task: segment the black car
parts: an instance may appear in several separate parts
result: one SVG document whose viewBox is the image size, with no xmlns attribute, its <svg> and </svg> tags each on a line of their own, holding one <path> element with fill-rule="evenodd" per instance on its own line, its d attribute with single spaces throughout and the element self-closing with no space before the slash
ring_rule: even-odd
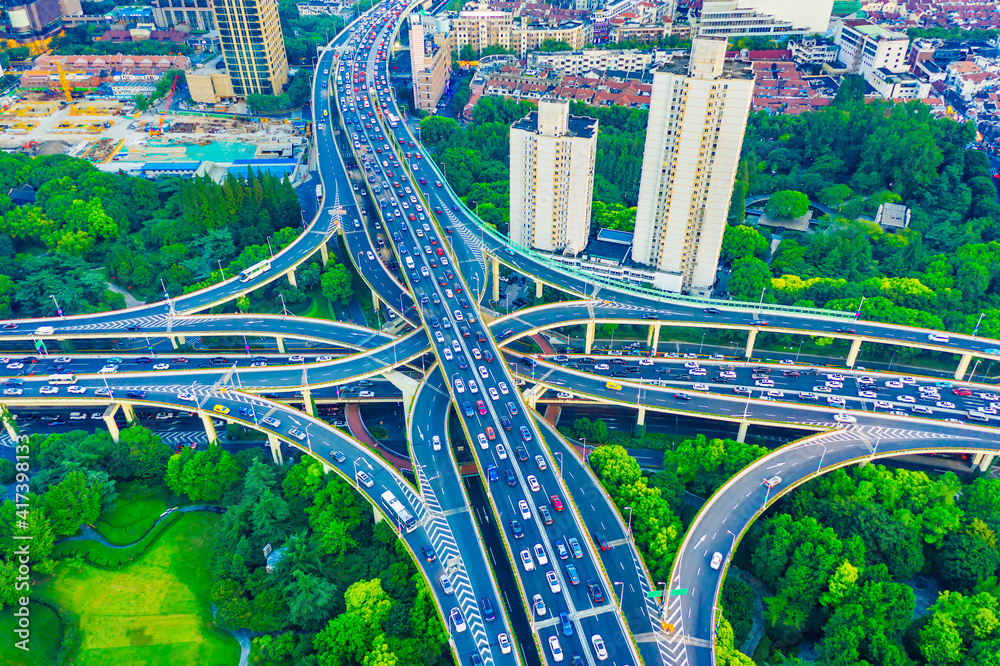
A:
<svg viewBox="0 0 1000 666">
<path fill-rule="evenodd" d="M 514 473 L 511 469 L 505 469 L 505 479 L 508 485 L 512 487 L 516 486 L 517 482 L 516 477 Z M 515 538 L 521 538 L 516 536 L 520 530 L 519 523 L 515 532 Z M 512 531 L 514 528 L 514 524 L 517 524 L 517 521 L 512 521 Z"/>
<path fill-rule="evenodd" d="M 428 545 L 421 547 L 422 554 L 427 562 L 434 562 L 437 558 L 436 552 L 432 546 Z"/>
<path fill-rule="evenodd" d="M 468 369 L 468 363 L 466 357 L 461 353 L 456 356 L 461 369 Z"/>
<path fill-rule="evenodd" d="M 510 525 L 511 531 L 514 539 L 519 539 L 524 537 L 523 530 L 520 524 L 517 520 L 511 520 Z M 508 470 L 512 477 L 513 473 Z"/>
<path fill-rule="evenodd" d="M 501 425 L 506 431 L 510 431 L 512 428 L 511 420 L 506 417 L 501 417 L 500 420 Z"/>
<path fill-rule="evenodd" d="M 487 622 L 491 622 L 495 621 L 495 614 L 491 603 L 488 598 L 483 598 L 479 601 L 484 619 Z"/>
<path fill-rule="evenodd" d="M 711 308 L 707 308 L 703 309 L 703 312 L 707 314 L 721 314 L 722 312 L 719 308 L 709 307 Z"/>
<path fill-rule="evenodd" d="M 146 391 L 129 391 L 126 395 L 127 398 L 138 399 L 144 399 L 147 395 Z"/>
<path fill-rule="evenodd" d="M 485 335 L 481 332 L 477 332 L 476 337 L 477 341 L 480 343 L 485 343 L 486 339 Z"/>
<path fill-rule="evenodd" d="M 678 400 L 691 400 L 691 396 L 681 393 L 677 393 L 679 394 L 674 394 L 674 398 Z"/>
<path fill-rule="evenodd" d="M 516 452 L 518 459 L 522 462 L 528 461 L 528 454 L 525 448 L 520 445 L 516 447 Z"/>
<path fill-rule="evenodd" d="M 593 604 L 600 604 L 604 602 L 604 596 L 601 588 L 596 579 L 588 579 L 587 582 L 588 595 L 589 595 Z"/>
<path fill-rule="evenodd" d="M 128 331 L 136 331 L 140 330 L 141 326 L 136 324 L 134 324 L 126 327 L 127 332 Z"/>
<path fill-rule="evenodd" d="M 152 362 L 152 358 L 150 357 L 138 357 L 133 361 L 136 363 L 143 364 Z"/>
</svg>

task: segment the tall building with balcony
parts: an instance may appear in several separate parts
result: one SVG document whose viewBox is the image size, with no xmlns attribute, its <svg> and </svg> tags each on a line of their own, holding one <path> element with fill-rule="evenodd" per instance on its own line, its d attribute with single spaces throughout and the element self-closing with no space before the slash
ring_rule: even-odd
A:
<svg viewBox="0 0 1000 666">
<path fill-rule="evenodd" d="M 643 160 L 632 257 L 637 263 L 650 266 L 670 278 L 657 282 L 665 289 L 708 296 L 712 289 L 743 139 L 755 83 L 740 70 L 726 71 L 724 64 L 726 38 L 698 38 L 694 39 L 686 74 L 656 71 L 654 75 Z"/>
<path fill-rule="evenodd" d="M 16 0 L 6 0 L 3 4 L 3 21 L 8 37 L 22 43 L 26 43 L 41 40 L 53 36 L 61 31 L 63 27 L 62 18 L 62 10 L 59 0 L 36 0 L 32 1 Z"/>
<path fill-rule="evenodd" d="M 598 120 L 587 117 L 570 116 L 568 100 L 541 99 L 537 109 L 512 125 L 510 131 L 510 216 L 509 235 L 514 242 L 540 250 L 574 257 L 585 248 L 589 241 L 598 129 Z"/>
<path fill-rule="evenodd" d="M 216 26 L 220 34 L 220 42 L 234 96 L 244 98 L 249 94 L 280 95 L 288 79 L 288 65 L 278 13 L 277 0 L 212 0 Z"/>
<path fill-rule="evenodd" d="M 411 13 L 409 17 L 409 34 L 411 74 L 416 108 L 430 113 L 434 113 L 441 98 L 447 89 L 452 69 L 452 57 L 453 39 L 446 23 L 437 21 L 434 17 L 421 14 Z"/>
<path fill-rule="evenodd" d="M 151 0 L 154 20 L 158 28 L 167 30 L 185 28 L 189 31 L 209 31 L 215 29 L 215 24 L 212 0 Z"/>
</svg>

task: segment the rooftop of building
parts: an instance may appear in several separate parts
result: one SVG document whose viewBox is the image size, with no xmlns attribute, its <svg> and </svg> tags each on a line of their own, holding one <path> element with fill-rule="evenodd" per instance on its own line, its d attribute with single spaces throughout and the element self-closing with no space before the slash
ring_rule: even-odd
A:
<svg viewBox="0 0 1000 666">
<path fill-rule="evenodd" d="M 591 258 L 596 258 L 615 261 L 620 265 L 624 263 L 631 253 L 631 244 L 623 244 L 616 242 L 610 242 L 598 239 L 590 240 L 584 250 L 578 254 Z"/>
<path fill-rule="evenodd" d="M 623 244 L 631 246 L 634 237 L 634 233 L 624 231 L 608 229 L 602 229 L 598 232 L 597 239 L 601 241 L 605 241 L 611 243 Z"/>
<path fill-rule="evenodd" d="M 743 62 L 732 60 L 724 61 L 722 76 L 719 78 L 732 79 L 750 79 L 754 78 L 754 71 Z M 688 75 L 689 63 L 690 59 L 689 55 L 679 57 L 675 57 L 668 61 L 653 69 L 653 71 L 673 74 L 684 75 Z"/>
<path fill-rule="evenodd" d="M 572 137 L 591 138 L 596 132 L 597 119 L 588 117 L 570 115 L 568 121 L 567 136 Z M 537 111 L 532 111 L 524 118 L 515 122 L 511 128 L 529 132 L 537 132 L 538 126 L 538 115 Z"/>
</svg>

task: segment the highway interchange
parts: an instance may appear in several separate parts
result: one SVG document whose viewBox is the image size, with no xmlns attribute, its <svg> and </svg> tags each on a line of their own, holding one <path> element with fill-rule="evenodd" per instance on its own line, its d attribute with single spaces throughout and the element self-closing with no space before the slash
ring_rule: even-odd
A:
<svg viewBox="0 0 1000 666">
<path fill-rule="evenodd" d="M 317 150 L 324 193 L 322 208 L 300 237 L 272 258 L 270 271 L 245 283 L 232 276 L 213 287 L 140 308 L 88 316 L 11 322 L 0 331 L 9 347 L 35 339 L 158 338 L 252 335 L 315 341 L 356 352 L 253 366 L 253 357 L 180 363 L 161 354 L 147 361 L 74 358 L 60 364 L 51 349 L 43 372 L 75 372 L 78 380 L 70 386 L 52 386 L 16 353 L 4 364 L 4 408 L 53 404 L 118 410 L 146 405 L 206 415 L 254 427 L 310 453 L 353 482 L 365 471 L 373 486 L 357 485 L 375 506 L 388 488 L 416 518 L 417 529 L 401 532 L 431 585 L 461 661 L 475 663 L 565 662 L 632 664 L 711 664 L 716 599 L 725 569 L 707 567 L 713 552 L 730 555 L 740 534 L 774 497 L 823 470 L 901 451 L 946 450 L 996 452 L 995 429 L 968 420 L 970 411 L 991 409 L 990 387 L 915 378 L 895 386 L 900 376 L 769 363 L 766 373 L 745 364 L 708 359 L 653 359 L 640 366 L 635 357 L 590 356 L 528 361 L 497 346 L 548 328 L 615 322 L 781 331 L 906 345 L 996 359 L 999 342 L 965 335 L 930 341 L 933 332 L 862 321 L 844 314 L 651 295 L 577 273 L 487 232 L 450 190 L 403 121 L 390 128 L 387 114 L 400 115 L 388 86 L 387 56 L 407 7 L 398 2 L 378 5 L 339 35 L 320 58 L 314 90 Z M 667 586 L 691 592 L 671 598 L 663 619 L 675 626 L 672 636 L 660 630 L 658 608 L 644 594 L 653 587 L 620 518 L 576 451 L 530 409 L 537 394 L 522 399 L 517 376 L 557 392 L 660 411 L 706 414 L 743 423 L 792 424 L 822 433 L 784 447 L 752 466 L 714 496 L 689 531 Z M 375 299 L 405 319 L 414 330 L 399 336 L 345 324 L 294 317 L 196 314 L 287 275 L 339 232 Z M 419 493 L 373 451 L 320 420 L 265 396 L 342 386 L 385 374 L 408 402 L 407 423 Z M 532 308 L 486 324 L 478 305 L 487 288 L 489 258 L 586 300 Z M 446 407 L 453 404 L 484 481 L 496 528 L 507 550 L 504 568 L 485 549 L 450 446 Z M 500 589 L 498 570 L 512 570 L 515 589 Z M 777 470 L 783 480 L 773 490 L 760 484 Z M 438 556 L 429 563 L 420 548 L 431 545 Z M 446 569 L 453 591 L 443 590 L 439 579 Z M 535 640 L 517 631 L 526 621 Z M 913 414 L 913 406 L 926 406 L 932 414 Z M 599 550 L 597 531 L 611 547 Z"/>
</svg>

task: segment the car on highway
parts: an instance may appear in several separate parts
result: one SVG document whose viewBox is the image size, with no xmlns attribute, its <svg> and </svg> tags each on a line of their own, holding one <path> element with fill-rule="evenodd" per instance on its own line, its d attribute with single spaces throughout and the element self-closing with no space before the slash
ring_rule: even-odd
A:
<svg viewBox="0 0 1000 666">
<path fill-rule="evenodd" d="M 488 388 L 488 392 L 492 400 L 496 401 L 499 400 L 499 395 L 496 388 L 492 387 Z"/>
<path fill-rule="evenodd" d="M 500 443 L 496 445 L 495 449 L 497 453 L 499 459 L 504 460 L 508 457 L 506 449 L 504 444 Z"/>
<path fill-rule="evenodd" d="M 357 470 L 355 477 L 359 485 L 363 485 L 367 488 L 373 488 L 374 482 L 370 475 L 366 472 L 362 470 Z"/>
<path fill-rule="evenodd" d="M 540 486 L 537 479 L 534 475 L 527 475 L 526 480 L 530 489 L 534 492 L 540 491 Z"/>
<path fill-rule="evenodd" d="M 490 482 L 497 482 L 499 479 L 499 475 L 496 466 L 491 463 L 487 467 L 487 475 Z"/>
<path fill-rule="evenodd" d="M 217 404 L 213 407 L 213 411 L 220 414 L 229 414 L 230 410 L 229 408 L 221 404 Z"/>
<path fill-rule="evenodd" d="M 8 388 L 3 390 L 3 395 L 10 396 L 19 396 L 23 394 L 23 390 L 18 388 Z"/>
<path fill-rule="evenodd" d="M 722 552 L 715 552 L 712 557 L 710 565 L 713 570 L 717 570 L 720 568 L 723 558 Z"/>
<path fill-rule="evenodd" d="M 299 441 L 305 441 L 306 437 L 305 433 L 295 428 L 291 428 L 288 432 L 288 435 Z"/>
<path fill-rule="evenodd" d="M 522 499 L 518 503 L 518 508 L 520 512 L 521 516 L 524 520 L 531 520 L 531 513 L 527 501 Z"/>
<path fill-rule="evenodd" d="M 556 573 L 551 570 L 545 573 L 546 581 L 550 590 L 554 594 L 559 594 L 561 591 L 561 586 L 559 582 Z"/>
<path fill-rule="evenodd" d="M 68 393 L 75 394 L 85 394 L 87 389 L 87 388 L 82 386 L 76 385 L 72 385 L 67 388 Z"/>
<path fill-rule="evenodd" d="M 782 478 L 779 476 L 771 476 L 773 477 L 763 479 L 762 485 L 765 485 L 768 489 L 772 489 L 782 482 Z"/>
<path fill-rule="evenodd" d="M 891 403 L 887 401 L 881 400 L 876 400 L 874 403 L 874 407 L 884 409 L 891 409 L 892 407 Z"/>
<path fill-rule="evenodd" d="M 524 549 L 520 551 L 519 556 L 521 560 L 523 568 L 527 572 L 533 571 L 535 569 L 535 565 L 529 550 Z"/>
<path fill-rule="evenodd" d="M 608 653 L 602 637 L 598 634 L 596 634 L 591 637 L 591 642 L 594 649 L 594 653 L 598 660 L 603 661 L 608 659 Z"/>
<path fill-rule="evenodd" d="M 450 623 L 454 628 L 454 632 L 459 633 L 464 632 L 467 628 L 465 620 L 459 608 L 453 607 L 450 613 Z"/>
<path fill-rule="evenodd" d="M 587 579 L 587 588 L 588 594 L 593 604 L 602 604 L 604 601 L 603 591 L 596 579 Z"/>
<path fill-rule="evenodd" d="M 481 449 L 488 449 L 489 445 L 486 436 L 482 433 L 477 433 L 477 439 Z"/>
<path fill-rule="evenodd" d="M 509 523 L 512 535 L 514 539 L 519 539 L 523 538 L 524 534 L 523 529 L 520 524 L 516 519 L 512 519 Z"/>
<path fill-rule="evenodd" d="M 852 415 L 844 413 L 835 413 L 834 416 L 834 421 L 841 423 L 856 423 L 857 419 Z"/>
<path fill-rule="evenodd" d="M 564 659 L 564 654 L 557 636 L 552 635 L 548 639 L 548 644 L 553 661 L 558 662 L 562 662 Z"/>
<path fill-rule="evenodd" d="M 570 562 L 566 562 L 565 566 L 567 577 L 572 585 L 577 585 L 580 583 L 580 579 L 578 573 L 574 564 Z"/>
<path fill-rule="evenodd" d="M 497 386 L 499 390 L 502 395 L 507 395 L 509 391 L 507 385 L 503 382 L 498 382 Z"/>
</svg>

